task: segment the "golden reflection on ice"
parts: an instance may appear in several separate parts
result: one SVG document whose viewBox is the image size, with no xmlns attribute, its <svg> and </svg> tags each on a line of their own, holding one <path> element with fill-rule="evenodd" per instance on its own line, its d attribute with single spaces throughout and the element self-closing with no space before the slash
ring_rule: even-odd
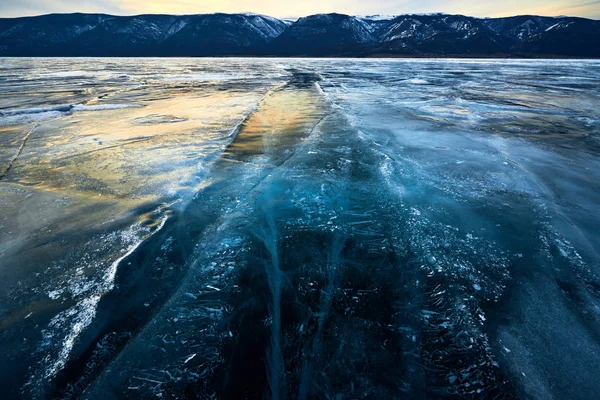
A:
<svg viewBox="0 0 600 400">
<path fill-rule="evenodd" d="M 199 183 L 198 173 L 202 175 L 204 158 L 222 151 L 233 129 L 252 111 L 252 107 L 260 100 L 260 93 L 232 93 L 217 90 L 200 96 L 184 95 L 167 99 L 142 102 L 143 107 L 98 111 L 80 111 L 53 121 L 45 122 L 14 167 L 10 180 L 48 190 L 83 193 L 92 198 L 110 197 L 139 202 L 152 201 L 162 196 L 168 196 L 186 188 L 190 188 Z"/>
<path fill-rule="evenodd" d="M 242 125 L 235 141 L 227 148 L 224 157 L 229 160 L 245 161 L 249 157 L 259 155 L 267 152 L 276 157 L 271 161 L 276 163 L 281 161 L 276 153 L 292 148 L 293 144 L 303 139 L 323 114 L 323 107 L 311 90 L 283 90 L 271 92 L 262 102 L 257 112 L 252 114 Z"/>
</svg>

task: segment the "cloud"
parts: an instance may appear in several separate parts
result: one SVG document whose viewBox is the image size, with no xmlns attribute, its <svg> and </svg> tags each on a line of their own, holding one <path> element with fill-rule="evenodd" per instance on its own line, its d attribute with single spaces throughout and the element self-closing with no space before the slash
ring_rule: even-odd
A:
<svg viewBox="0 0 600 400">
<path fill-rule="evenodd" d="M 576 4 L 565 6 L 560 10 L 556 10 L 562 15 L 578 15 L 585 16 L 596 19 L 600 19 L 600 1 L 589 1 L 580 4 Z"/>
<path fill-rule="evenodd" d="M 70 0 L 32 0 L 4 1 L 0 0 L 0 15 L 3 17 L 14 17 L 36 15 L 52 13 L 70 13 L 75 12 L 98 13 L 122 13 L 122 10 L 118 4 L 123 2 L 119 0 L 112 0 L 99 2 Z"/>
</svg>

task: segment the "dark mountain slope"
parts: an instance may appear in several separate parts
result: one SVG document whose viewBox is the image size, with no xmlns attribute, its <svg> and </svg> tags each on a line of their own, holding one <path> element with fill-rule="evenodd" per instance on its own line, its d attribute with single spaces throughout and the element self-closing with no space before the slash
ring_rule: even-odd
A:
<svg viewBox="0 0 600 400">
<path fill-rule="evenodd" d="M 27 17 L 10 19 L 4 18 L 0 19 L 0 55 L 24 56 L 29 55 L 53 55 L 60 47 L 72 42 L 86 32 L 94 29 L 99 25 L 116 18 L 108 15 L 96 14 L 52 14 L 38 17 Z"/>
<path fill-rule="evenodd" d="M 284 22 L 270 17 L 251 15 L 212 14 L 193 16 L 180 21 L 181 29 L 167 38 L 159 47 L 161 55 L 178 55 L 183 54 L 195 56 L 228 55 L 248 55 L 255 54 L 262 48 L 283 32 L 287 26 Z"/>
<path fill-rule="evenodd" d="M 155 53 L 157 45 L 168 38 L 172 31 L 177 29 L 179 19 L 173 16 L 161 15 L 143 15 L 141 16 L 117 18 L 105 21 L 94 28 L 84 32 L 65 47 L 57 46 L 56 50 L 57 54 L 74 55 L 117 56 L 136 56 L 151 55 Z"/>
<path fill-rule="evenodd" d="M 11 19 L 0 19 L 0 55 L 21 56 L 177 56 L 255 54 L 257 50 L 282 33 L 287 26 L 284 22 L 270 17 L 250 14 L 215 14 L 184 16 L 156 15 L 144 15 L 129 17 L 117 17 L 101 15 L 69 14 L 54 14 L 38 17 Z"/>
<path fill-rule="evenodd" d="M 506 37 L 519 40 L 523 40 L 542 32 L 561 21 L 563 19 L 573 19 L 571 18 L 564 18 L 544 17 L 529 15 L 522 15 L 513 17 L 486 19 L 482 20 L 482 22 L 495 32 Z"/>
<path fill-rule="evenodd" d="M 123 17 L 98 14 L 56 14 L 33 17 L 0 19 L 0 56 L 368 56 L 373 55 L 458 56 L 579 57 L 600 57 L 600 21 L 568 17 L 553 18 L 528 15 L 503 18 L 480 19 L 466 16 L 445 14 L 359 17 L 337 14 L 320 14 L 285 22 L 268 16 L 249 14 L 227 14 L 218 13 L 201 15 L 144 15 Z"/>
<path fill-rule="evenodd" d="M 383 45 L 379 48 L 383 52 L 413 54 L 434 54 L 438 55 L 455 54 L 491 54 L 505 52 L 510 45 L 509 41 L 489 28 L 479 19 L 458 15 L 426 15 L 400 16 L 390 21 L 387 26 L 379 28 L 379 42 Z"/>
<path fill-rule="evenodd" d="M 368 51 L 369 45 L 375 44 L 376 40 L 364 22 L 354 17 L 340 14 L 319 14 L 300 19 L 283 32 L 281 36 L 275 39 L 269 48 L 270 54 L 285 55 L 314 55 L 318 56 L 352 54 L 362 54 Z"/>
<path fill-rule="evenodd" d="M 515 44 L 512 50 L 529 54 L 550 55 L 558 55 L 574 57 L 600 57 L 600 21 L 596 21 L 577 18 L 570 18 L 562 20 L 543 31 Z"/>
</svg>

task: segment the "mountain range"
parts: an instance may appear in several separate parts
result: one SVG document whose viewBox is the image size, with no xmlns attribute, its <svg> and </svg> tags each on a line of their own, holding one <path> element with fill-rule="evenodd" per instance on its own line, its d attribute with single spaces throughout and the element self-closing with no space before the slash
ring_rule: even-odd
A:
<svg viewBox="0 0 600 400">
<path fill-rule="evenodd" d="M 0 18 L 0 56 L 288 56 L 340 57 L 344 56 L 417 57 L 600 57 L 600 21 L 575 17 L 546 17 L 529 15 L 501 18 L 479 18 L 448 14 L 380 16 L 352 16 L 334 13 L 313 15 L 293 20 L 284 20 L 257 14 L 148 15 L 125 16 L 74 13 L 15 18 Z"/>
</svg>

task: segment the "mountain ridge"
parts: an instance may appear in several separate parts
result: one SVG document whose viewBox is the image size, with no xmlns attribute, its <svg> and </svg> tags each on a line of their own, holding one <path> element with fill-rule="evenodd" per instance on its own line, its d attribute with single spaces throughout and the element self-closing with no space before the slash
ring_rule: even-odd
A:
<svg viewBox="0 0 600 400">
<path fill-rule="evenodd" d="M 481 18 L 448 14 L 406 14 L 394 16 L 353 16 L 336 13 L 310 15 L 293 21 L 252 13 L 228 14 L 222 13 L 181 15 L 149 14 L 126 16 L 99 14 L 71 13 L 12 18 L 0 18 L 0 56 L 247 56 L 386 57 L 543 57 L 600 58 L 600 21 L 577 17 L 546 17 L 533 15 L 493 18 Z"/>
</svg>

